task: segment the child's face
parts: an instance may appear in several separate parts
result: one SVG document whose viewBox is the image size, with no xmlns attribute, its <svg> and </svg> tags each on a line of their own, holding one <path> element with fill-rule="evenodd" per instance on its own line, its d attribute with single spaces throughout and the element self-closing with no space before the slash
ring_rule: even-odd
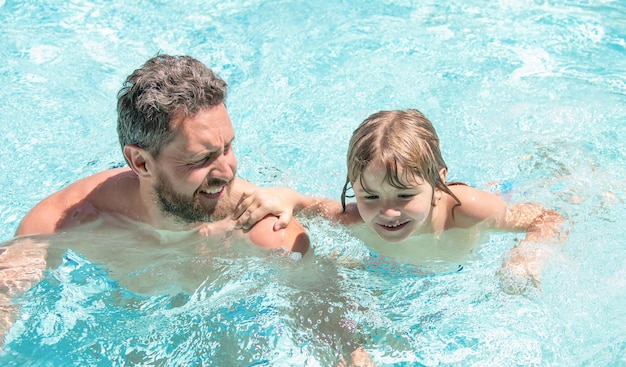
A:
<svg viewBox="0 0 626 367">
<path fill-rule="evenodd" d="M 364 222 L 378 234 L 384 240 L 390 242 L 398 242 L 405 239 L 415 232 L 420 233 L 432 232 L 431 215 L 433 195 L 433 187 L 428 183 L 418 178 L 417 182 L 401 182 L 406 186 L 405 190 L 394 187 L 385 180 L 386 170 L 382 163 L 372 163 L 362 172 L 362 180 L 357 179 L 353 186 L 356 201 L 359 212 Z M 402 171 L 398 173 L 400 177 L 404 176 Z"/>
</svg>

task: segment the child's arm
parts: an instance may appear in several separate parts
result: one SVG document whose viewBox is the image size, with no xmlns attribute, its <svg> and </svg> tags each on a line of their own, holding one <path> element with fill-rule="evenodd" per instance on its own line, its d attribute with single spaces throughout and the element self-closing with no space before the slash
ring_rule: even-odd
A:
<svg viewBox="0 0 626 367">
<path fill-rule="evenodd" d="M 461 227 L 467 227 L 480 224 L 490 229 L 498 230 L 526 232 L 525 237 L 514 247 L 507 252 L 500 274 L 511 279 L 518 277 L 530 280 L 533 284 L 538 285 L 541 270 L 551 252 L 553 245 L 563 243 L 566 233 L 562 231 L 563 219 L 558 213 L 552 210 L 548 210 L 536 203 L 519 203 L 508 205 L 494 194 L 464 186 L 453 187 L 453 191 L 461 201 L 462 205 L 455 208 L 454 226 Z"/>
<path fill-rule="evenodd" d="M 535 242 L 552 242 L 559 239 L 561 233 L 560 228 L 563 223 L 563 218 L 553 210 L 548 210 L 536 203 L 517 203 L 508 205 L 501 199 L 491 193 L 466 186 L 454 186 L 453 191 L 461 202 L 460 206 L 452 206 L 451 210 L 453 214 L 449 216 L 449 224 L 445 228 L 457 227 L 468 228 L 479 224 L 491 229 L 509 231 L 526 231 L 526 238 L 522 241 Z"/>
<path fill-rule="evenodd" d="M 515 228 L 525 228 L 527 233 L 524 241 L 533 242 L 560 242 L 561 231 L 561 227 L 564 222 L 563 218 L 556 212 L 552 210 L 547 210 L 537 203 L 520 203 L 507 206 L 505 223 L 508 227 Z"/>
<path fill-rule="evenodd" d="M 340 202 L 329 199 L 316 198 L 302 194 L 285 187 L 277 187 L 273 188 L 262 188 L 244 192 L 233 214 L 233 219 L 237 220 L 237 228 L 247 229 L 266 216 L 271 214 L 279 217 L 274 226 L 275 230 L 284 228 L 291 218 L 294 212 L 307 216 L 320 216 L 329 220 L 346 225 L 361 221 L 360 216 L 355 203 L 348 203 L 344 212 Z"/>
<path fill-rule="evenodd" d="M 554 245 L 559 245 L 563 243 L 567 234 L 562 227 L 564 221 L 563 217 L 553 210 L 546 210 L 541 205 L 532 203 L 511 204 L 507 209 L 507 216 L 506 223 L 512 227 L 521 225 L 526 227 L 526 236 L 514 247 L 505 254 L 505 260 L 502 265 L 500 273 L 503 283 L 503 288 L 510 293 L 520 293 L 520 287 L 518 279 L 526 280 L 535 286 L 539 286 L 541 270 L 554 249 Z"/>
</svg>

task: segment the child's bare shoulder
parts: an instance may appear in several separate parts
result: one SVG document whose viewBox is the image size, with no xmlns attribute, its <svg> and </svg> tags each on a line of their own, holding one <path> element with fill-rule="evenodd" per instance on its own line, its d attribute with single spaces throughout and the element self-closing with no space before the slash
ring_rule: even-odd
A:
<svg viewBox="0 0 626 367">
<path fill-rule="evenodd" d="M 449 187 L 452 192 L 460 202 L 460 206 L 454 199 L 453 203 L 454 221 L 457 227 L 470 227 L 482 222 L 488 225 L 492 222 L 496 221 L 506 213 L 506 203 L 495 195 L 489 192 L 485 191 L 465 185 L 454 185 Z"/>
<path fill-rule="evenodd" d="M 447 187 L 456 195 L 459 200 L 463 201 L 463 199 L 473 200 L 482 199 L 486 199 L 497 198 L 497 196 L 487 191 L 481 190 L 465 184 L 452 184 Z"/>
</svg>

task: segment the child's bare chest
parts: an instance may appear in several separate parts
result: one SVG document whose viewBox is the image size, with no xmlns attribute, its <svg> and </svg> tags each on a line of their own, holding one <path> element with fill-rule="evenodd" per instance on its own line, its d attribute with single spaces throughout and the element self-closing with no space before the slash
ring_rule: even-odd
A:
<svg viewBox="0 0 626 367">
<path fill-rule="evenodd" d="M 401 262 L 430 267 L 449 264 L 457 266 L 466 262 L 469 256 L 475 249 L 483 236 L 488 236 L 476 229 L 451 229 L 438 234 L 425 234 L 413 235 L 400 242 L 386 242 L 368 227 L 364 225 L 351 228 L 353 234 L 363 241 L 365 245 L 380 255 Z"/>
</svg>

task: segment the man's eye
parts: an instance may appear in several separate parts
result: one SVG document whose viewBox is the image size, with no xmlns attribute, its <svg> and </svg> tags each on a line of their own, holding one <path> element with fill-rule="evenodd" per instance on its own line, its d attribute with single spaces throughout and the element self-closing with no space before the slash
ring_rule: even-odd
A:
<svg viewBox="0 0 626 367">
<path fill-rule="evenodd" d="M 191 166 L 201 166 L 207 163 L 208 162 L 212 159 L 212 155 L 206 157 L 205 158 L 195 162 L 191 163 Z"/>
</svg>

